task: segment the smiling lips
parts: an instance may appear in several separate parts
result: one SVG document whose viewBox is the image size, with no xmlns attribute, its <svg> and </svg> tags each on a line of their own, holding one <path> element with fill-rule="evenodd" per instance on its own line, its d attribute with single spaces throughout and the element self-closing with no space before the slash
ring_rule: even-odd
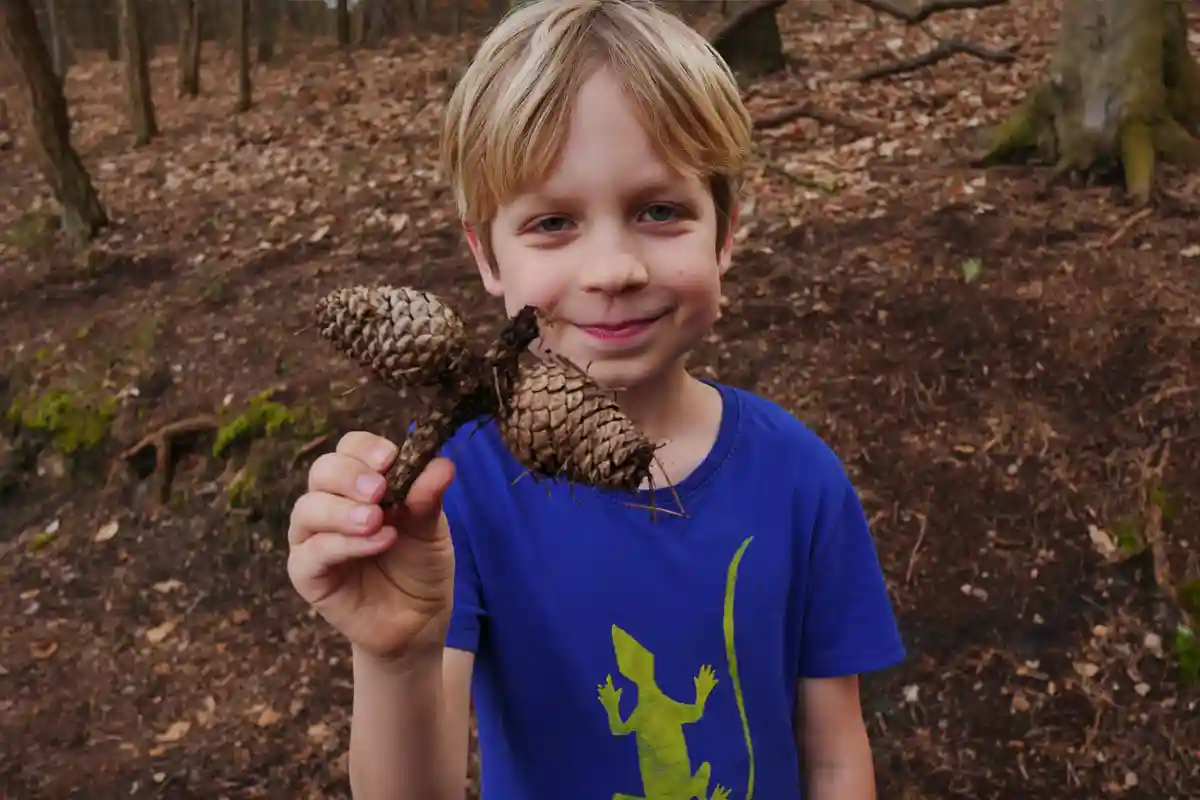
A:
<svg viewBox="0 0 1200 800">
<path fill-rule="evenodd" d="M 612 324 L 590 325 L 578 325 L 580 329 L 595 339 L 611 342 L 618 342 L 632 339 L 650 328 L 656 321 L 665 316 L 665 312 L 650 316 Z"/>
</svg>

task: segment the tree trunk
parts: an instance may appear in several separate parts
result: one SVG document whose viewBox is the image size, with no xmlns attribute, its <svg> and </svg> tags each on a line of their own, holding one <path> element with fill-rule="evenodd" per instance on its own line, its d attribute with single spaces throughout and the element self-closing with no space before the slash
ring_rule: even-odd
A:
<svg viewBox="0 0 1200 800">
<path fill-rule="evenodd" d="M 238 83 L 237 100 L 235 111 L 241 113 L 249 110 L 252 105 L 252 88 L 250 70 L 250 15 L 249 0 L 237 0 L 236 8 L 235 35 L 238 64 Z"/>
<path fill-rule="evenodd" d="M 0 0 L 0 44 L 20 74 L 28 94 L 29 119 L 32 142 L 41 170 L 62 208 L 62 226 L 69 238 L 76 243 L 86 242 L 108 223 L 108 218 L 87 172 L 71 143 L 68 110 L 61 86 L 53 71 L 50 53 L 39 33 L 36 16 L 29 0 Z"/>
<path fill-rule="evenodd" d="M 280 12 L 279 0 L 262 0 L 257 6 L 256 62 L 262 64 L 267 64 L 274 59 L 278 33 Z"/>
<path fill-rule="evenodd" d="M 65 79 L 71 63 L 70 50 L 58 0 L 46 0 L 45 6 L 47 23 L 47 32 L 51 47 L 52 64 L 55 73 L 61 81 Z"/>
<path fill-rule="evenodd" d="M 1200 142 L 1190 131 L 1200 130 L 1200 67 L 1188 51 L 1186 16 L 1182 0 L 1064 0 L 1061 33 L 1045 80 L 995 133 L 991 147 L 979 163 L 987 165 L 1033 158 L 1055 165 L 1055 175 L 1113 164 L 1122 165 L 1126 190 L 1139 203 L 1150 198 L 1159 161 L 1200 168 Z"/>
<path fill-rule="evenodd" d="M 336 9 L 336 33 L 338 45 L 343 48 L 349 48 L 351 43 L 351 32 L 349 6 L 348 0 L 337 0 Z"/>
<path fill-rule="evenodd" d="M 179 26 L 178 76 L 177 89 L 179 97 L 198 96 L 200 91 L 199 74 L 201 57 L 200 6 L 197 0 L 179 0 L 178 6 Z"/>
<path fill-rule="evenodd" d="M 154 110 L 145 35 L 139 4 L 141 0 L 120 0 L 119 13 L 119 30 L 126 75 L 128 112 L 135 137 L 135 145 L 139 146 L 147 144 L 159 133 Z"/>
</svg>

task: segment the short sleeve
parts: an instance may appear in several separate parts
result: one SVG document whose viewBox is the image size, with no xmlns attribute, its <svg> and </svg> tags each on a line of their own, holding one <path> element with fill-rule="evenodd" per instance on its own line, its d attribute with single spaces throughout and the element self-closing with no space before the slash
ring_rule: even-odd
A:
<svg viewBox="0 0 1200 800">
<path fill-rule="evenodd" d="M 445 643 L 446 647 L 473 652 L 477 650 L 482 626 L 486 617 L 482 599 L 481 583 L 470 540 L 471 524 L 471 514 L 468 498 L 469 491 L 464 488 L 464 476 L 457 474 L 443 496 L 443 508 L 448 521 L 455 557 L 455 566 L 452 613 Z"/>
<path fill-rule="evenodd" d="M 845 474 L 839 470 L 840 475 L 822 494 L 807 554 L 805 597 L 798 675 L 813 678 L 863 674 L 895 665 L 904 659 L 905 651 L 867 520 L 857 494 Z"/>
</svg>

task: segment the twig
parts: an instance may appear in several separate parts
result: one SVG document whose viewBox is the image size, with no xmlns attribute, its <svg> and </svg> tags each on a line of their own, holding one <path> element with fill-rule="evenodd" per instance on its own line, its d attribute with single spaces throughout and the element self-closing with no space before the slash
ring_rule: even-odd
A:
<svg viewBox="0 0 1200 800">
<path fill-rule="evenodd" d="M 1003 64 L 1013 62 L 1015 58 L 1016 45 L 1002 50 L 995 50 L 976 44 L 956 39 L 943 40 L 934 48 L 918 55 L 866 70 L 856 75 L 852 78 L 864 83 L 884 77 L 910 72 L 935 64 L 959 54 L 971 55 L 986 61 Z"/>
<path fill-rule="evenodd" d="M 156 455 L 155 477 L 158 483 L 158 495 L 160 503 L 167 503 L 170 498 L 172 463 L 172 442 L 180 437 L 220 429 L 220 421 L 214 415 L 202 415 L 195 417 L 170 423 L 149 434 L 121 454 L 123 460 L 130 460 L 148 447 L 154 446 Z"/>
<path fill-rule="evenodd" d="M 329 440 L 331 434 L 326 434 L 316 437 L 307 442 L 298 449 L 292 457 L 289 463 L 289 471 L 293 470 L 300 460 Z"/>
<path fill-rule="evenodd" d="M 1105 243 L 1105 248 L 1111 248 L 1137 223 L 1148 216 L 1152 213 L 1152 208 L 1144 208 L 1133 215 L 1120 226 L 1108 239 Z"/>
<path fill-rule="evenodd" d="M 779 127 L 800 118 L 808 118 L 822 123 L 849 130 L 861 136 L 873 135 L 879 131 L 879 127 L 871 123 L 818 108 L 808 103 L 790 107 L 762 116 L 754 121 L 754 129 L 760 131 Z"/>
<path fill-rule="evenodd" d="M 773 163 L 768 162 L 764 164 L 764 169 L 779 175 L 802 187 L 816 190 L 826 194 L 833 194 L 837 192 L 839 187 L 835 185 L 832 185 L 813 179 L 795 175 L 778 165 Z"/>
<path fill-rule="evenodd" d="M 926 534 L 928 519 L 924 514 L 919 515 L 920 521 L 920 530 L 916 541 L 909 557 L 905 580 L 906 584 L 911 584 L 914 571 L 918 558 L 918 553 L 923 543 Z"/>
<path fill-rule="evenodd" d="M 1191 625 L 1189 610 L 1179 601 L 1177 589 L 1173 583 L 1162 525 L 1163 519 L 1163 510 L 1160 503 L 1156 501 L 1155 495 L 1163 475 L 1169 454 L 1170 440 L 1163 442 L 1162 450 L 1157 463 L 1154 467 L 1145 468 L 1146 476 L 1145 492 L 1146 520 L 1143 536 L 1152 559 L 1155 584 L 1171 606 L 1180 613 L 1185 624 Z"/>
<path fill-rule="evenodd" d="M 853 0 L 877 12 L 884 13 L 899 19 L 910 25 L 918 25 L 934 15 L 944 12 L 986 8 L 1007 5 L 1008 0 L 929 0 L 914 10 L 909 10 L 899 7 L 889 0 Z"/>
</svg>

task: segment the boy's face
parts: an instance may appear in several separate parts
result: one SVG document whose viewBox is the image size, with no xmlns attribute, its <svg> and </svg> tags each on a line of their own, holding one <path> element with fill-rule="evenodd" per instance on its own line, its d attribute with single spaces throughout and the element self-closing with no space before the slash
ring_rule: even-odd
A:
<svg viewBox="0 0 1200 800">
<path fill-rule="evenodd" d="M 611 74 L 602 68 L 584 85 L 574 108 L 567 140 L 553 172 L 541 186 L 501 206 L 489 232 L 498 269 L 494 273 L 471 231 L 468 238 L 487 291 L 503 299 L 510 316 L 529 303 L 539 307 L 552 320 L 542 324 L 541 348 L 566 357 L 607 388 L 631 388 L 682 367 L 683 357 L 707 332 L 719 315 L 720 280 L 730 263 L 731 235 L 725 237 L 718 252 L 716 210 L 705 180 L 672 172 L 658 156 Z"/>
</svg>

